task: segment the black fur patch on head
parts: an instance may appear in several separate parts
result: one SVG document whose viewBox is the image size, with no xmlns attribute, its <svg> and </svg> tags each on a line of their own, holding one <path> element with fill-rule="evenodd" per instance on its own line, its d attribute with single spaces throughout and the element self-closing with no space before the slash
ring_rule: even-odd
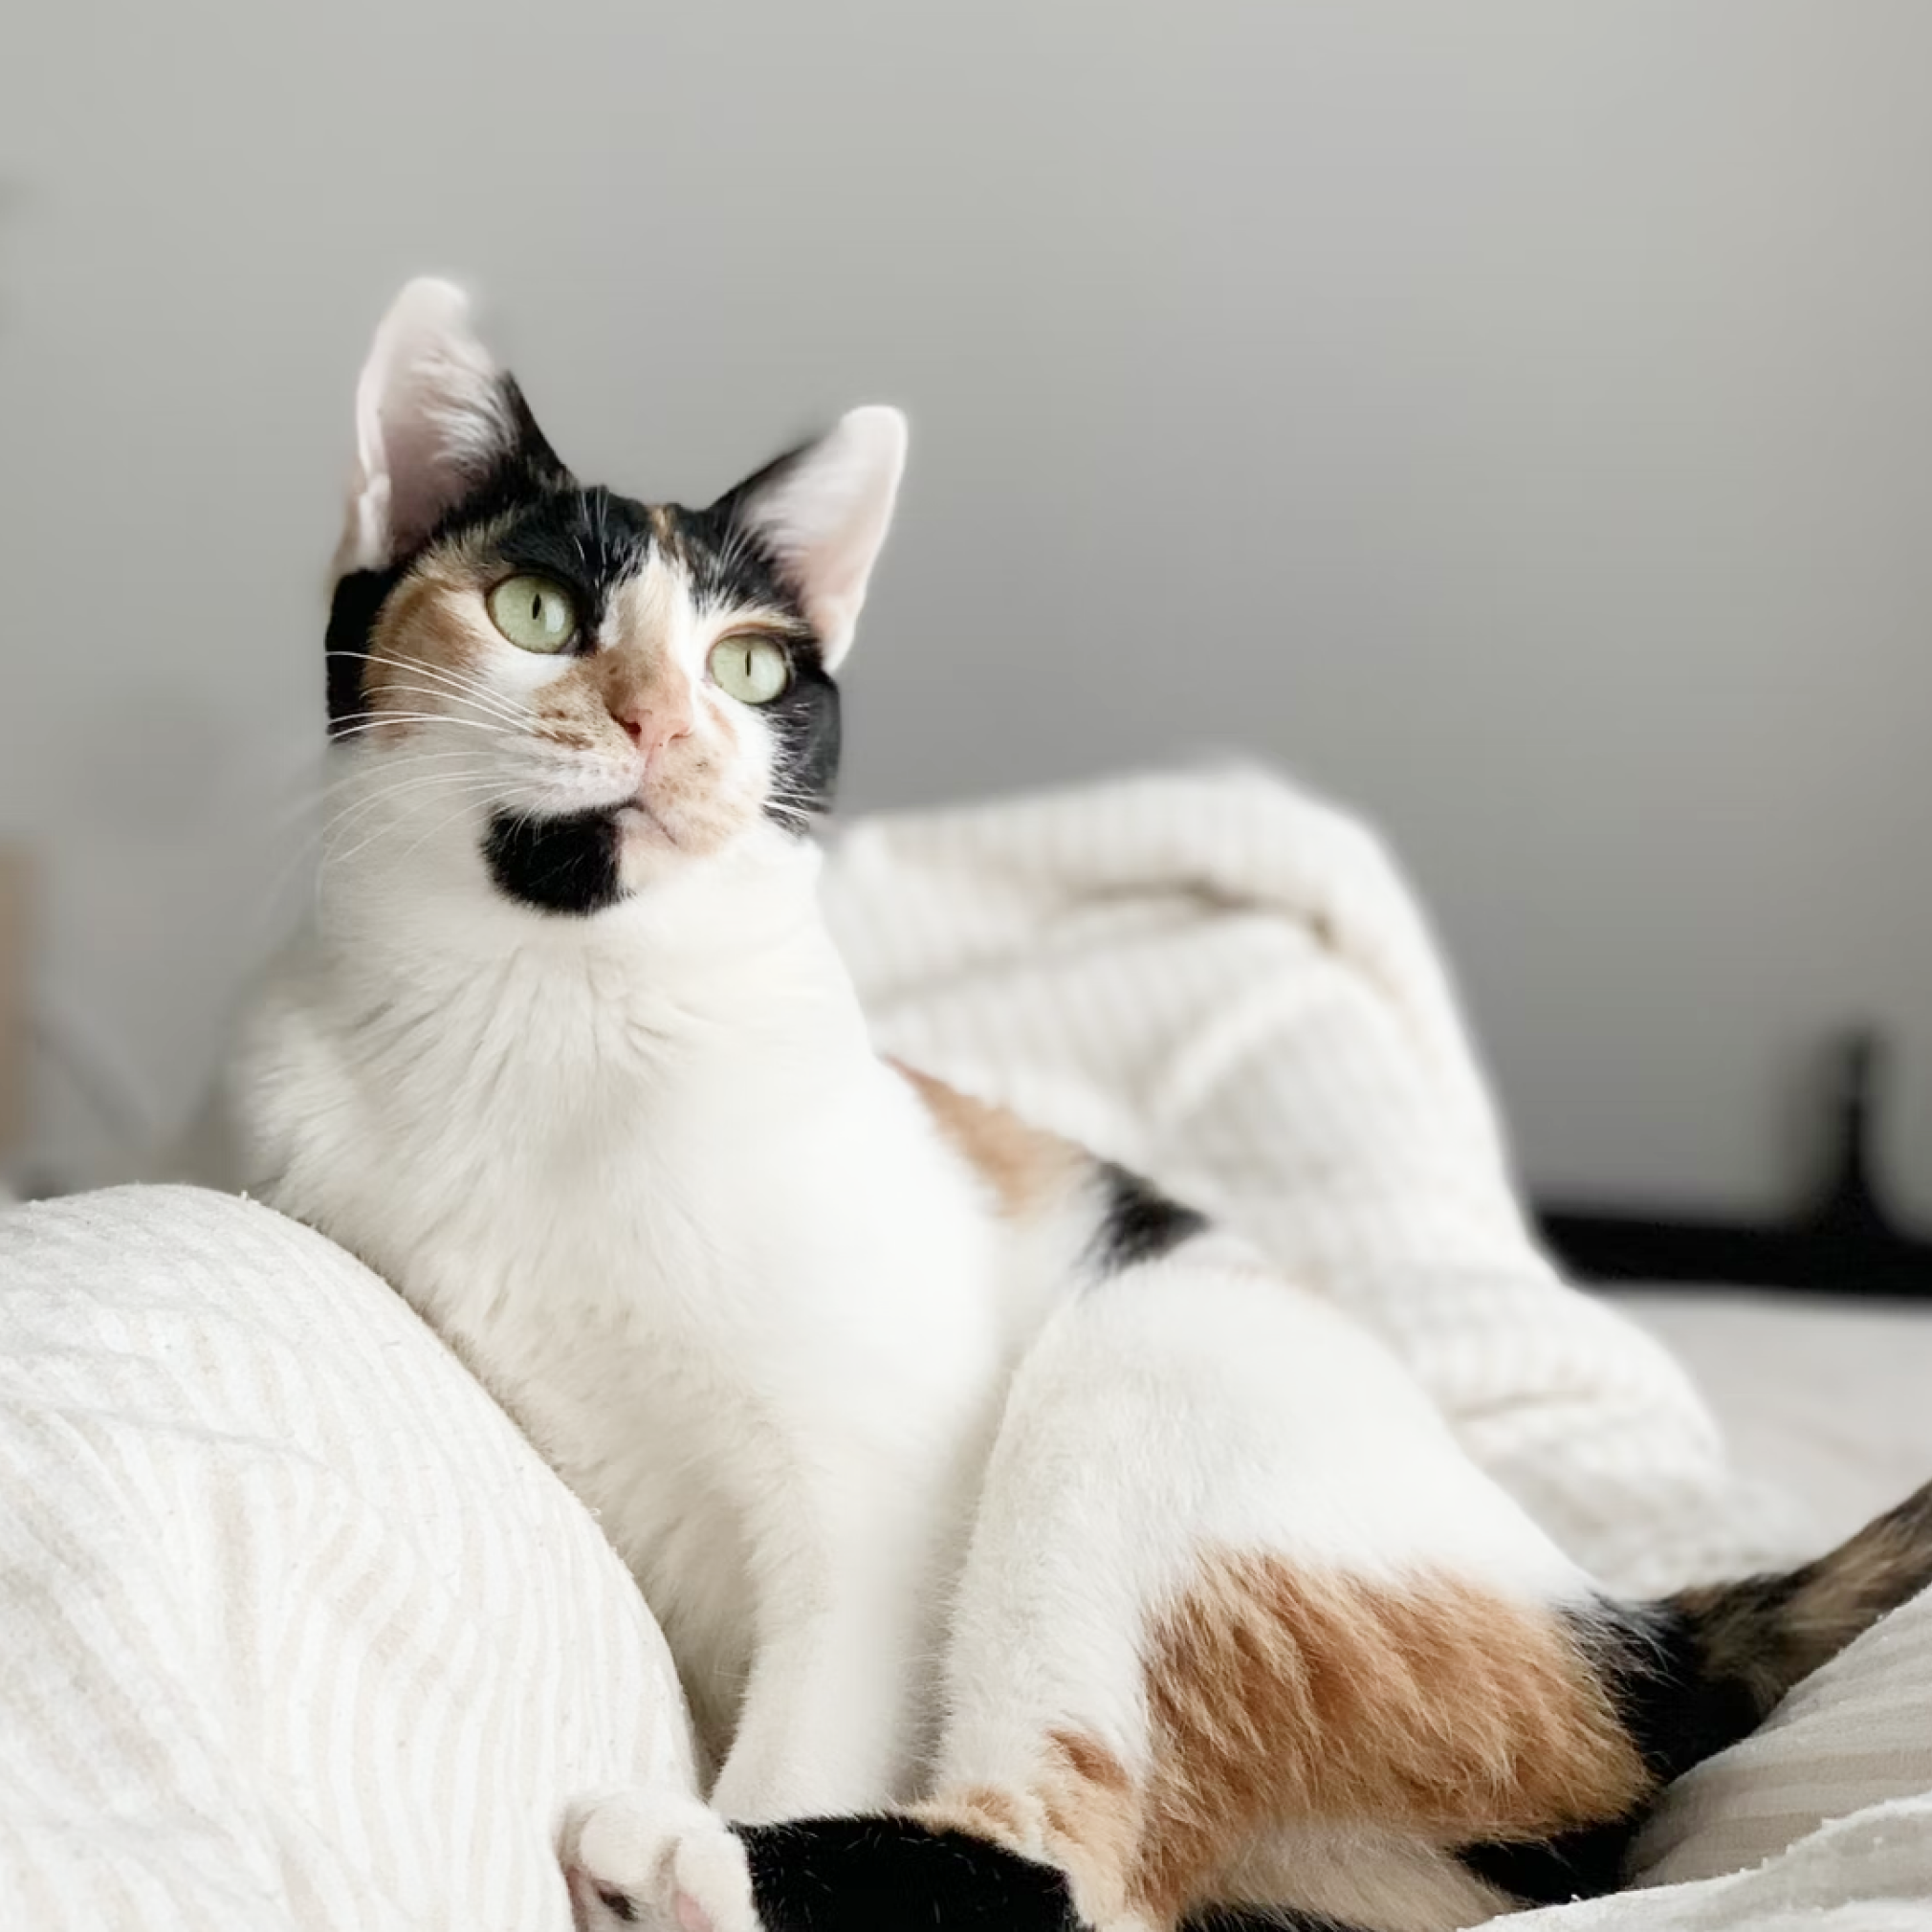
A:
<svg viewBox="0 0 1932 1932">
<path fill-rule="evenodd" d="M 795 586 L 753 529 L 739 520 L 739 512 L 753 484 L 765 480 L 794 458 L 788 455 L 705 510 L 672 509 L 672 541 L 689 573 L 694 604 L 701 610 L 745 606 L 779 610 L 787 616 L 794 632 L 789 645 L 793 674 L 786 692 L 760 711 L 778 741 L 768 815 L 788 827 L 798 828 L 801 814 L 828 811 L 833 801 L 842 745 L 842 724 L 839 689 L 824 669 Z"/>
<path fill-rule="evenodd" d="M 829 811 L 834 799 L 842 744 L 841 696 L 833 679 L 822 669 L 815 647 L 801 645 L 793 648 L 793 679 L 783 694 L 760 709 L 776 742 L 766 814 L 789 829 L 802 829 L 801 815 Z"/>
<path fill-rule="evenodd" d="M 506 441 L 485 458 L 481 471 L 469 476 L 470 488 L 452 503 L 417 550 L 461 527 L 472 527 L 508 509 L 551 493 L 575 489 L 575 479 L 541 432 L 516 380 L 505 372 L 497 378 L 499 411 L 508 432 Z"/>
<path fill-rule="evenodd" d="M 384 602 L 404 574 L 406 565 L 377 571 L 353 571 L 342 577 L 335 587 L 326 635 L 326 699 L 329 736 L 341 736 L 362 720 L 366 703 L 364 676 L 375 624 Z"/>
<path fill-rule="evenodd" d="M 505 895 L 542 911 L 585 917 L 611 905 L 621 896 L 618 864 L 618 829 L 615 809 L 603 808 L 564 817 L 534 818 L 498 811 L 493 818 L 483 852 L 492 876 Z"/>
<path fill-rule="evenodd" d="M 340 736 L 359 719 L 366 704 L 364 672 L 377 619 L 389 594 L 431 544 L 489 520 L 510 509 L 575 491 L 574 480 L 542 435 L 516 381 L 506 373 L 498 378 L 498 399 L 509 437 L 475 480 L 425 538 L 381 568 L 347 572 L 335 586 L 326 636 L 326 700 L 329 735 Z"/>
<path fill-rule="evenodd" d="M 746 1843 L 755 1902 L 766 1932 L 1083 1932 L 1063 1874 L 962 1832 L 933 1830 L 906 1817 L 874 1816 L 734 1828 Z"/>
<path fill-rule="evenodd" d="M 1087 1248 L 1087 1262 L 1103 1277 L 1117 1274 L 1131 1267 L 1160 1259 L 1209 1227 L 1205 1215 L 1171 1199 L 1140 1176 L 1112 1162 L 1101 1163 L 1099 1173 L 1105 1195 L 1103 1218 Z"/>
<path fill-rule="evenodd" d="M 419 560 L 442 545 L 461 541 L 480 530 L 489 530 L 489 549 L 505 576 L 527 572 L 551 579 L 569 592 L 580 613 L 580 630 L 568 648 L 574 653 L 589 652 L 613 592 L 643 568 L 652 542 L 647 507 L 601 487 L 583 488 L 564 474 L 535 476 L 519 472 L 498 475 L 450 512 L 423 546 L 383 570 L 348 572 L 336 585 L 327 635 L 327 693 L 330 735 L 340 735 L 358 720 L 366 703 L 364 672 L 378 618 L 387 598 Z"/>
<path fill-rule="evenodd" d="M 457 539 L 477 528 L 489 528 L 489 551 L 504 576 L 528 572 L 548 578 L 570 592 L 580 618 L 580 629 L 568 648 L 572 654 L 588 654 L 595 647 L 597 632 L 616 590 L 645 567 L 652 542 L 648 512 L 644 505 L 600 486 L 585 488 L 569 481 L 533 492 L 494 507 L 467 507 L 460 517 L 444 528 L 437 540 Z"/>
</svg>

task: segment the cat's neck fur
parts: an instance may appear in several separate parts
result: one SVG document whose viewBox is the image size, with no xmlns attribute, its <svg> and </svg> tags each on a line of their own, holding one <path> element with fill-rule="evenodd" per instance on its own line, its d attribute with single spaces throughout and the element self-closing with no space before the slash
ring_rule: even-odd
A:
<svg viewBox="0 0 1932 1932">
<path fill-rule="evenodd" d="M 557 1072 L 604 1076 L 698 1054 L 768 1050 L 780 1039 L 811 1042 L 812 1056 L 864 1050 L 864 1030 L 851 982 L 819 914 L 817 847 L 776 838 L 654 881 L 589 918 L 536 912 L 489 891 L 470 849 L 436 838 L 396 862 L 322 879 L 315 928 L 315 958 L 340 1017 L 415 1026 L 427 1046 L 465 1051 L 478 1039 L 534 1026 Z"/>
</svg>

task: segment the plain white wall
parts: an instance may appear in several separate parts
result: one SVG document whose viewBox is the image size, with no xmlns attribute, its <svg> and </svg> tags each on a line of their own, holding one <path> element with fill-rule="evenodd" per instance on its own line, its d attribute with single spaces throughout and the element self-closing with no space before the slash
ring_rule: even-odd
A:
<svg viewBox="0 0 1932 1932">
<path fill-rule="evenodd" d="M 1909 1054 L 1892 1142 L 1919 1208 L 1932 1213 L 1932 929 L 1922 855 L 1932 787 L 1932 9 L 1912 0 L 1091 4 L 374 4 L 64 5 L 10 20 L 0 76 L 0 828 L 36 837 L 53 871 L 46 990 L 168 1108 L 187 1104 L 240 970 L 292 905 L 284 816 L 318 744 L 321 569 L 335 535 L 353 373 L 380 306 L 407 273 L 434 267 L 476 283 L 554 440 L 582 472 L 698 501 L 839 406 L 879 397 L 910 407 L 917 439 L 903 519 L 848 681 L 851 806 L 970 795 L 1224 746 L 1264 752 L 1362 804 L 1392 831 L 1450 938 L 1534 1180 L 1552 1189 L 1765 1207 L 1803 1178 L 1819 1042 L 1847 1016 L 1881 1018 Z M 45 1146 L 87 1141 L 79 1099 L 50 1078 Z"/>
</svg>

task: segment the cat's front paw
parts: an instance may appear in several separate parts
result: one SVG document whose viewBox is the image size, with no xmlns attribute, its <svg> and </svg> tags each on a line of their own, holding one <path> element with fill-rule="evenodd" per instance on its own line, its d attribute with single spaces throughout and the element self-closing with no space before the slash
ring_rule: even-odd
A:
<svg viewBox="0 0 1932 1932">
<path fill-rule="evenodd" d="M 743 1840 L 714 1811 L 692 1797 L 657 1789 L 640 1789 L 594 1800 L 578 1807 L 565 1832 L 562 1855 L 578 1932 L 617 1932 L 624 1926 L 642 1926 L 648 1932 L 760 1932 Z"/>
</svg>

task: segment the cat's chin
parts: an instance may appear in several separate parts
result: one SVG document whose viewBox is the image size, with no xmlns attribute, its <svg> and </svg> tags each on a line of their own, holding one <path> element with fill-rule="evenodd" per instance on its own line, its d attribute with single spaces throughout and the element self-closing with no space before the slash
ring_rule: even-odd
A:
<svg viewBox="0 0 1932 1932">
<path fill-rule="evenodd" d="M 758 811 L 690 810 L 634 799 L 611 809 L 617 869 L 623 890 L 631 894 L 661 882 L 721 865 L 731 869 L 747 863 L 758 871 L 768 868 L 776 856 L 795 854 L 801 842 L 782 832 Z"/>
<path fill-rule="evenodd" d="M 619 806 L 614 815 L 625 859 L 658 852 L 677 852 L 683 849 L 679 839 L 663 818 L 640 800 Z"/>
<path fill-rule="evenodd" d="M 613 813 L 617 875 L 626 893 L 635 893 L 685 870 L 704 854 L 693 848 L 690 837 L 681 838 L 658 814 L 640 802 L 624 804 Z"/>
</svg>

